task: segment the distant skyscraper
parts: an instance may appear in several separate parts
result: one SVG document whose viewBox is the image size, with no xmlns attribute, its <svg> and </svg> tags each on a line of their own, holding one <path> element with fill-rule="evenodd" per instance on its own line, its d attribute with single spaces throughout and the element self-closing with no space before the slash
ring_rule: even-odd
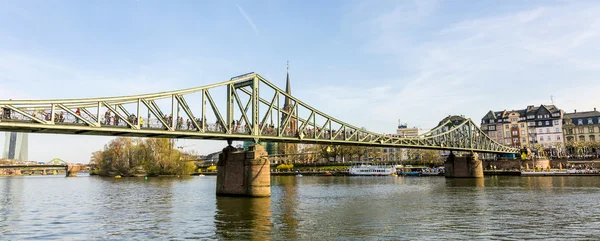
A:
<svg viewBox="0 0 600 241">
<path fill-rule="evenodd" d="M 22 133 L 8 132 L 6 133 L 4 149 L 3 153 L 2 158 L 8 159 L 12 159 L 22 161 L 28 161 L 28 133 Z"/>
</svg>

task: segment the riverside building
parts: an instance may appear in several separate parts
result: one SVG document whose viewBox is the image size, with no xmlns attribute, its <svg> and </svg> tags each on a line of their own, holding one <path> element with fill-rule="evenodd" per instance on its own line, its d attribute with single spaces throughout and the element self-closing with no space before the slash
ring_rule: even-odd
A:
<svg viewBox="0 0 600 241">
<path fill-rule="evenodd" d="M 538 107 L 531 105 L 524 109 L 516 110 L 490 111 L 482 118 L 481 125 L 481 129 L 489 136 L 501 144 L 508 145 L 515 147 L 529 147 L 535 144 L 541 144 L 550 149 L 562 148 L 564 145 L 563 130 L 562 125 L 565 112 L 553 105 L 541 105 Z"/>
<path fill-rule="evenodd" d="M 563 121 L 564 137 L 563 139 L 567 142 L 576 142 L 574 141 L 586 142 L 590 141 L 592 142 L 596 141 L 600 141 L 600 114 L 595 107 L 593 111 L 578 112 L 574 109 L 574 113 L 566 113 Z"/>
</svg>

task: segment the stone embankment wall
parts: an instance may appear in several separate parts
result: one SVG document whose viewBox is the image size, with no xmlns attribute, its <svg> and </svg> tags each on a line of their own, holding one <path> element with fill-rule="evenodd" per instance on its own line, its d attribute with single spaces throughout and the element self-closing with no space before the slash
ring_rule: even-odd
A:
<svg viewBox="0 0 600 241">
<path fill-rule="evenodd" d="M 22 175 L 21 170 L 19 169 L 0 169 L 0 176 L 7 176 Z"/>
<path fill-rule="evenodd" d="M 534 168 L 536 165 L 540 165 L 542 168 L 546 168 L 549 164 L 551 168 L 559 168 L 559 164 L 562 164 L 562 168 L 566 168 L 571 165 L 567 162 L 588 162 L 592 165 L 592 160 L 587 160 L 565 159 L 556 159 L 552 160 L 535 160 L 537 161 L 529 160 L 525 161 L 515 160 L 493 160 L 495 161 L 485 160 L 483 162 L 483 169 L 489 170 L 491 166 L 496 166 L 496 170 L 500 170 L 507 169 L 505 170 L 518 169 L 521 167 L 526 167 L 526 163 L 530 168 Z M 600 168 L 600 159 L 596 159 L 593 165 Z"/>
</svg>

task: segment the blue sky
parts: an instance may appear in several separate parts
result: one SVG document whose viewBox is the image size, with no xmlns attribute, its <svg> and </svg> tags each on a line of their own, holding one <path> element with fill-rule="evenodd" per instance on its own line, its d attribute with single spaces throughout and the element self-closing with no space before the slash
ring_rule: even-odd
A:
<svg viewBox="0 0 600 241">
<path fill-rule="evenodd" d="M 213 1 L 140 1 L 0 1 L 0 99 L 35 99 L 68 98 L 126 95 L 194 87 L 226 80 L 239 74 L 254 71 L 283 88 L 285 79 L 285 64 L 289 59 L 293 94 L 313 106 L 341 120 L 382 133 L 394 133 L 398 119 L 427 130 L 448 114 L 463 114 L 478 121 L 488 110 L 517 109 L 527 105 L 551 104 L 550 95 L 558 107 L 570 112 L 574 109 L 583 110 L 600 107 L 600 47 L 596 44 L 600 39 L 600 3 L 593 1 Z M 100 149 L 111 137 L 40 135 L 30 135 L 30 159 L 43 161 L 58 157 L 74 162 L 87 162 L 91 152 Z M 189 141 L 181 141 L 202 153 L 219 150 L 226 144 L 218 141 Z"/>
</svg>

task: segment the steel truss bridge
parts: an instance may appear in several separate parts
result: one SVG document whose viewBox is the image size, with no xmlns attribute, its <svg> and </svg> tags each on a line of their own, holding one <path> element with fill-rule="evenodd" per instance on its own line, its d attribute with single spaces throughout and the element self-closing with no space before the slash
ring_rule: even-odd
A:
<svg viewBox="0 0 600 241">
<path fill-rule="evenodd" d="M 458 121 L 447 120 L 428 132 L 412 138 L 407 138 L 370 132 L 332 117 L 309 105 L 276 86 L 256 73 L 249 73 L 218 83 L 200 87 L 157 93 L 115 97 L 74 99 L 40 100 L 0 100 L 0 131 L 42 133 L 144 137 L 225 140 L 241 140 L 338 145 L 355 145 L 396 148 L 413 148 L 490 153 L 518 153 L 519 149 L 499 144 L 490 138 L 469 119 Z"/>
</svg>

